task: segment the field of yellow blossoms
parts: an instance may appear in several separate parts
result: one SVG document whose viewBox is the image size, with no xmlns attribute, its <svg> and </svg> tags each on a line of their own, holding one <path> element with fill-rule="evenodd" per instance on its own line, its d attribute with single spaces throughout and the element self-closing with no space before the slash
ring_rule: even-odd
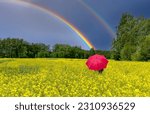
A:
<svg viewBox="0 0 150 114">
<path fill-rule="evenodd" d="M 106 68 L 102 74 L 100 74 L 97 72 L 89 70 L 85 64 L 86 60 L 72 59 L 0 59 L 0 96 L 12 97 L 17 96 L 41 97 L 50 96 L 56 97 L 61 96 L 66 97 L 70 96 L 77 97 L 87 97 L 94 96 L 99 97 L 103 96 L 107 97 L 116 96 L 120 97 L 135 96 L 150 96 L 150 62 L 135 62 L 117 61 L 109 60 L 109 63 L 107 69 Z"/>
</svg>

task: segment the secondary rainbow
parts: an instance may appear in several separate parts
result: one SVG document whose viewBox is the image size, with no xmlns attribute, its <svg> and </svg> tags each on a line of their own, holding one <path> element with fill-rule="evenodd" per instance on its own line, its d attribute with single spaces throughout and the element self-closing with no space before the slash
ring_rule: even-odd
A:
<svg viewBox="0 0 150 114">
<path fill-rule="evenodd" d="M 109 33 L 113 39 L 114 38 L 116 37 L 115 33 L 106 21 L 97 13 L 95 13 L 97 12 L 93 10 L 95 9 L 93 9 L 86 3 L 82 0 L 78 0 L 80 4 L 90 12 L 91 12 L 91 13 L 100 23 L 101 24 L 105 27 L 103 28 L 106 28 Z M 93 0 L 93 2 L 94 2 L 94 1 Z"/>
<path fill-rule="evenodd" d="M 78 29 L 72 24 L 64 18 L 53 11 L 42 6 L 38 4 L 36 4 L 32 2 L 30 2 L 26 0 L 27 1 L 23 0 L 9 0 L 9 2 L 13 3 L 20 5 L 22 5 L 26 7 L 27 6 L 31 6 L 29 7 L 37 9 L 45 13 L 47 13 L 47 14 L 52 16 L 56 18 L 71 28 L 82 40 L 83 41 L 84 41 L 89 48 L 93 48 L 96 49 L 88 39 L 88 38 L 83 35 L 83 33 L 81 33 L 79 29 Z M 8 2 L 7 0 L 5 1 L 2 2 Z"/>
</svg>

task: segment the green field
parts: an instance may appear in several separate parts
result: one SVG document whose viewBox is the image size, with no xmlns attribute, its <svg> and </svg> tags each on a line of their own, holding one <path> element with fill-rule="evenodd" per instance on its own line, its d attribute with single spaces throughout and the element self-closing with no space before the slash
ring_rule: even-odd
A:
<svg viewBox="0 0 150 114">
<path fill-rule="evenodd" d="M 120 97 L 133 96 L 150 96 L 150 62 L 137 62 L 117 61 L 109 60 L 108 66 L 101 75 L 97 72 L 89 70 L 85 64 L 86 60 L 78 59 L 0 59 L 0 96 L 35 96 L 33 97 L 40 96 L 42 97 L 47 96 L 52 96 L 54 97 L 61 96 L 65 97 L 70 96 L 77 97 L 75 96 L 83 97 L 87 97 L 94 96 L 98 97 L 105 96 L 103 97 L 116 96 Z"/>
</svg>

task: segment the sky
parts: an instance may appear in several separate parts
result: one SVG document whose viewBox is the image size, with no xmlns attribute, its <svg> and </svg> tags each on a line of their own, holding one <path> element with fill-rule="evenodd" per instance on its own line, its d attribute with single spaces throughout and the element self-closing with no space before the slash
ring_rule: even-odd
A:
<svg viewBox="0 0 150 114">
<path fill-rule="evenodd" d="M 74 46 L 80 46 L 84 49 L 88 50 L 92 47 L 102 50 L 107 50 L 111 49 L 112 42 L 116 37 L 116 28 L 118 25 L 122 14 L 127 12 L 137 17 L 142 16 L 146 18 L 150 18 L 150 12 L 149 14 L 150 9 L 149 4 L 150 4 L 150 0 L 0 0 L 0 38 L 5 38 L 9 37 L 14 38 L 22 38 L 29 42 L 40 43 L 44 43 L 52 46 L 58 43 L 64 44 L 68 44 Z"/>
</svg>

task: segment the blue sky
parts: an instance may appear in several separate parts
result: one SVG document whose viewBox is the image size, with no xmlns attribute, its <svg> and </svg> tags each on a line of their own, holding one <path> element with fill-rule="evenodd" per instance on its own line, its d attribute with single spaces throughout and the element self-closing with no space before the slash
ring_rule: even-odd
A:
<svg viewBox="0 0 150 114">
<path fill-rule="evenodd" d="M 25 39 L 26 41 L 33 42 L 39 42 L 48 44 L 52 46 L 57 43 L 61 43 L 80 46 L 85 49 L 89 49 L 87 45 L 81 39 L 77 34 L 66 25 L 57 19 L 52 16 L 45 13 L 29 6 L 25 6 L 17 3 L 16 5 L 16 0 L 0 0 L 0 38 L 12 37 L 21 38 Z M 92 12 L 81 4 L 80 0 L 23 0 L 35 3 L 41 6 L 54 11 L 59 15 L 63 16 L 67 20 L 71 23 L 83 33 L 88 39 L 96 48 L 96 49 L 107 50 L 111 48 L 111 44 L 114 38 L 103 24 L 98 21 L 96 17 L 92 13 Z M 116 32 L 116 27 L 119 23 L 122 13 L 127 12 L 135 16 L 143 16 L 146 18 L 150 18 L 150 12 L 149 14 L 150 9 L 149 4 L 150 4 L 150 0 L 81 0 L 88 6 L 103 20 L 107 23 L 114 33 Z M 10 1 L 15 1 L 14 3 Z"/>
</svg>

